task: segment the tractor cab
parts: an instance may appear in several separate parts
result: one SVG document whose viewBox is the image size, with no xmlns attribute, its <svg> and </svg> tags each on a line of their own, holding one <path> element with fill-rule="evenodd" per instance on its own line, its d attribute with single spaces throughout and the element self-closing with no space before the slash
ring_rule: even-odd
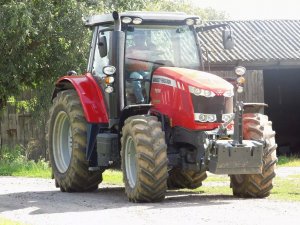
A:
<svg viewBox="0 0 300 225">
<path fill-rule="evenodd" d="M 119 88 L 115 82 L 121 75 L 123 79 L 125 92 L 121 104 L 125 106 L 143 103 L 146 104 L 150 102 L 150 82 L 153 71 L 160 66 L 166 66 L 179 67 L 200 70 L 201 66 L 200 50 L 196 32 L 193 25 L 199 21 L 198 17 L 192 17 L 182 13 L 155 13 L 155 17 L 153 13 L 142 12 L 131 12 L 121 14 L 106 20 L 102 17 L 109 17 L 109 15 L 92 17 L 87 21 L 87 25 L 92 27 L 94 31 L 93 39 L 90 56 L 90 64 L 88 69 L 94 76 L 102 78 L 110 75 L 105 74 L 103 68 L 106 66 L 113 66 L 118 70 L 113 78 L 108 78 L 104 87 L 105 93 L 117 93 Z M 136 94 L 139 90 L 143 95 Z M 118 51 L 119 55 L 113 52 Z"/>
<path fill-rule="evenodd" d="M 88 70 L 93 76 L 105 81 L 101 83 L 106 99 L 109 104 L 110 116 L 116 122 L 120 116 L 122 111 L 126 106 L 130 106 L 151 103 L 151 95 L 150 91 L 151 83 L 154 71 L 160 67 L 170 67 L 190 69 L 199 71 L 203 68 L 203 64 L 198 34 L 202 30 L 196 25 L 201 23 L 199 17 L 187 15 L 183 13 L 162 13 L 140 12 L 131 12 L 119 14 L 115 12 L 114 14 L 90 17 L 85 24 L 93 29 L 93 40 L 91 45 L 91 49 Z M 228 35 L 223 35 L 224 42 L 232 42 L 231 33 L 226 34 Z"/>
</svg>

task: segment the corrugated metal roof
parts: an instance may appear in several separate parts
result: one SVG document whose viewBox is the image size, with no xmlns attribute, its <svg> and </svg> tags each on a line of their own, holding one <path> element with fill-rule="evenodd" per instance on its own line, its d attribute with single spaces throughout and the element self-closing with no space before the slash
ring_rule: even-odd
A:
<svg viewBox="0 0 300 225">
<path fill-rule="evenodd" d="M 253 20 L 251 21 L 226 21 L 232 28 L 234 32 L 235 46 L 233 50 L 224 50 L 222 42 L 222 28 L 208 31 L 201 33 L 200 38 L 205 61 L 207 61 L 207 56 L 210 63 L 212 64 L 236 64 L 245 63 L 249 64 L 254 63 L 258 64 L 259 63 L 264 64 L 273 62 L 277 62 L 278 64 L 286 62 L 296 62 L 300 60 L 300 20 Z M 220 22 L 212 21 L 211 22 L 207 22 L 203 25 L 209 25 L 221 23 L 225 21 Z"/>
</svg>

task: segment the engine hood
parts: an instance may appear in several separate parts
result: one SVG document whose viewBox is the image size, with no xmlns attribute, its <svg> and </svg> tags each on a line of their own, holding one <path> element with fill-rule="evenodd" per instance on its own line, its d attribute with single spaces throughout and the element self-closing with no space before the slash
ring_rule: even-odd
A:
<svg viewBox="0 0 300 225">
<path fill-rule="evenodd" d="M 170 67 L 160 67 L 153 73 L 156 75 L 166 76 L 177 81 L 180 81 L 190 86 L 201 88 L 215 92 L 217 94 L 221 94 L 226 91 L 228 90 L 232 90 L 233 89 L 233 85 L 227 81 L 216 75 L 209 73 L 201 71 L 194 70 L 182 68 Z"/>
</svg>

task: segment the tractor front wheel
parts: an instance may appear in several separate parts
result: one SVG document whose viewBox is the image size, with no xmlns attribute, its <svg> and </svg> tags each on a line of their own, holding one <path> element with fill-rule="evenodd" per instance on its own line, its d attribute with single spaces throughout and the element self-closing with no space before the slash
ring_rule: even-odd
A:
<svg viewBox="0 0 300 225">
<path fill-rule="evenodd" d="M 57 97 L 54 98 L 52 106 L 50 110 L 50 118 L 47 125 L 48 150 L 56 187 L 60 187 L 61 191 L 73 192 L 92 191 L 97 189 L 99 184 L 102 180 L 102 172 L 92 172 L 88 170 L 88 162 L 85 155 L 87 140 L 87 126 L 80 100 L 75 90 L 66 90 L 58 93 Z"/>
<path fill-rule="evenodd" d="M 168 175 L 167 164 L 167 146 L 166 146 L 164 134 L 161 127 L 161 123 L 157 121 L 157 118 L 152 116 L 147 116 L 139 115 L 128 118 L 125 122 L 125 124 L 122 130 L 122 140 L 121 138 L 122 147 L 121 151 L 122 163 L 123 178 L 125 185 L 125 191 L 130 201 L 137 202 L 154 202 L 161 201 L 164 199 L 167 188 L 167 179 Z"/>
<path fill-rule="evenodd" d="M 263 198 L 269 196 L 270 192 L 273 187 L 272 182 L 275 175 L 274 171 L 277 160 L 276 154 L 276 150 L 277 146 L 275 142 L 275 133 L 272 129 L 272 125 L 271 121 L 268 121 L 268 116 L 256 113 L 248 113 L 243 115 L 243 133 L 244 139 L 249 140 L 259 140 L 265 142 L 265 146 L 263 152 L 263 161 L 262 174 L 233 175 L 230 175 L 231 183 L 231 187 L 235 196 L 240 197 L 244 197 Z"/>
</svg>

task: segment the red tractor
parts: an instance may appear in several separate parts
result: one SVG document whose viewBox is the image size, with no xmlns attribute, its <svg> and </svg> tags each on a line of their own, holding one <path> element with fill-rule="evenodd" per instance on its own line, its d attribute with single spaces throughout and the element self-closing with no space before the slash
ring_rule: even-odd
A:
<svg viewBox="0 0 300 225">
<path fill-rule="evenodd" d="M 114 12 L 110 14 L 90 17 L 85 24 L 93 30 L 87 73 L 79 76 L 72 72 L 58 80 L 55 87 L 48 125 L 48 147 L 55 183 L 62 191 L 71 192 L 95 191 L 102 180 L 102 174 L 106 169 L 121 164 L 125 186 L 125 191 L 130 201 L 137 202 L 153 202 L 163 200 L 167 189 L 186 188 L 198 188 L 207 176 L 206 171 L 217 174 L 229 174 L 231 181 L 231 187 L 235 196 L 260 198 L 268 196 L 272 188 L 272 181 L 275 176 L 274 169 L 277 160 L 276 153 L 275 133 L 272 129 L 272 125 L 266 116 L 259 113 L 264 104 L 246 103 L 239 101 L 239 95 L 243 90 L 245 68 L 241 67 L 234 68 L 238 78 L 231 83 L 215 75 L 203 71 L 203 59 L 198 37 L 203 31 L 223 28 L 223 43 L 225 48 L 233 48 L 232 32 L 226 24 L 199 26 L 199 18 L 181 13 L 164 13 L 134 12 L 120 13 Z"/>
</svg>

